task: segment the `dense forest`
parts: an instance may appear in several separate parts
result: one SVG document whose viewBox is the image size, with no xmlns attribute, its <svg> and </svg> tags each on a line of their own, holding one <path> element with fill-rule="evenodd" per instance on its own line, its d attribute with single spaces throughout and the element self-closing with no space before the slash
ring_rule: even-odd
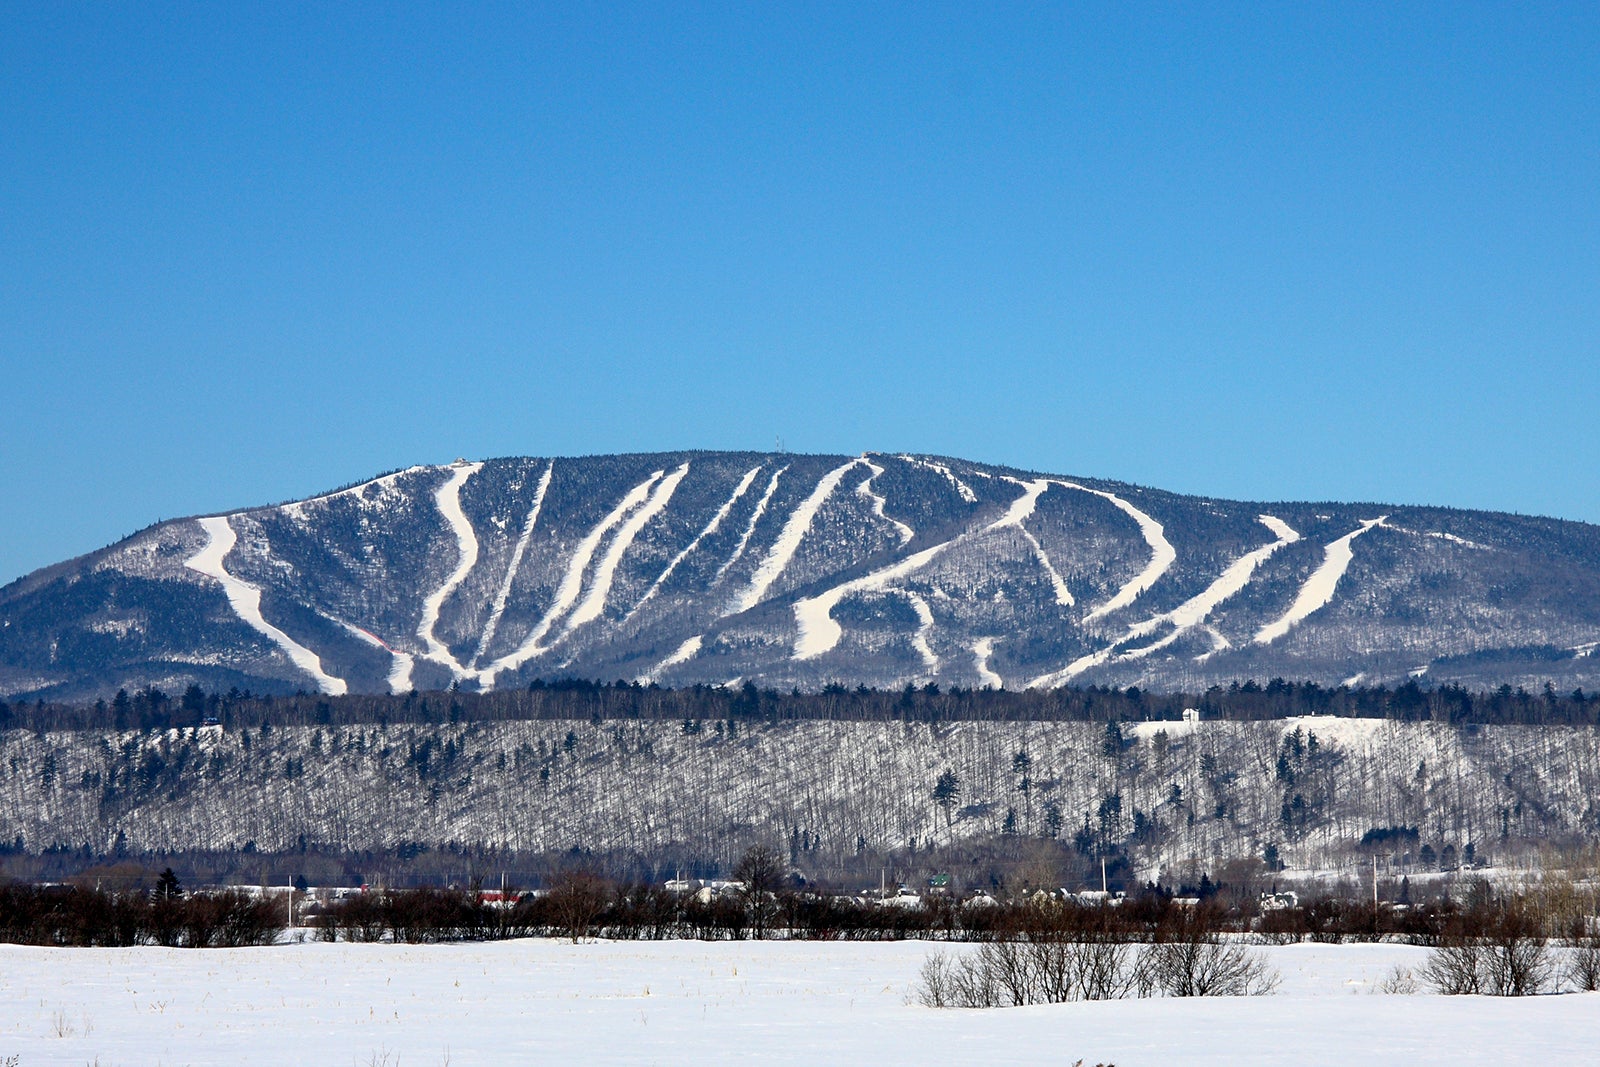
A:
<svg viewBox="0 0 1600 1067">
<path fill-rule="evenodd" d="M 563 720 L 686 720 L 998 722 L 1101 722 L 1180 721 L 1185 708 L 1197 709 L 1204 720 L 1244 722 L 1316 715 L 1457 724 L 1600 725 L 1600 694 L 1559 693 L 1548 683 L 1538 693 L 1507 685 L 1479 692 L 1456 686 L 1332 687 L 1274 679 L 1263 685 L 1251 680 L 1195 693 L 1154 693 L 1134 687 L 1076 687 L 1014 691 L 923 685 L 893 691 L 831 684 L 819 692 L 779 691 L 747 683 L 736 687 L 698 686 L 674 689 L 625 681 L 537 680 L 525 689 L 483 693 L 459 690 L 382 695 L 258 695 L 236 689 L 210 694 L 195 684 L 176 697 L 153 686 L 90 703 L 0 702 L 0 730 L 141 730 L 187 728 L 213 720 L 224 727 L 301 726 Z"/>
</svg>

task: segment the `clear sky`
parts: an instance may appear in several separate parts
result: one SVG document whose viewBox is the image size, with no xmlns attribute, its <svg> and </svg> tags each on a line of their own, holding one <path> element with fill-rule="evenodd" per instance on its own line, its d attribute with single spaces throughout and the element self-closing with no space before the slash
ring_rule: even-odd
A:
<svg viewBox="0 0 1600 1067">
<path fill-rule="evenodd" d="M 452 5 L 11 3 L 0 11 L 0 583 L 169 517 L 298 497 L 402 465 L 470 457 L 700 448 L 931 452 L 1222 496 L 1447 504 L 1600 519 L 1600 4 L 1553 4 L 793 5 Z"/>
</svg>

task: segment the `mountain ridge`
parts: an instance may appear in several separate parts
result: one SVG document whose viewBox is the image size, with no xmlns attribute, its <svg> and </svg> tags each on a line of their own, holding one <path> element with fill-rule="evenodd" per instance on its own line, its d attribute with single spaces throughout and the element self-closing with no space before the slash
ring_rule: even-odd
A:
<svg viewBox="0 0 1600 1067">
<path fill-rule="evenodd" d="M 1186 690 L 1232 679 L 1284 676 L 1335 684 L 1425 678 L 1480 686 L 1541 680 L 1592 687 L 1600 681 L 1600 528 L 1575 521 L 1448 508 L 1366 503 L 1236 501 L 936 456 L 870 452 L 854 456 L 687 451 L 579 457 L 509 457 L 402 468 L 300 500 L 160 522 L 112 545 L 35 571 L 0 589 L 0 696 L 83 698 L 139 684 L 367 692 L 525 684 L 537 676 L 623 677 L 674 685 L 752 680 L 775 686 L 1117 684 Z"/>
</svg>

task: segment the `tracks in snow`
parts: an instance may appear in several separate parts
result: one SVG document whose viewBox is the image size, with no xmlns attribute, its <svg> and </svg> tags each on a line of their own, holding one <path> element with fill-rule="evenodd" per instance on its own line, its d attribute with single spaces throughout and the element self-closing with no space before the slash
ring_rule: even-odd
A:
<svg viewBox="0 0 1600 1067">
<path fill-rule="evenodd" d="M 1359 527 L 1325 546 L 1324 561 L 1303 584 L 1290 608 L 1277 620 L 1261 628 L 1253 639 L 1255 644 L 1266 645 L 1284 636 L 1297 624 L 1330 602 L 1334 595 L 1338 581 L 1342 578 L 1353 558 L 1353 543 L 1355 539 L 1373 528 L 1384 524 L 1389 516 L 1385 515 L 1371 520 L 1362 520 Z"/>
<path fill-rule="evenodd" d="M 221 582 L 230 605 L 241 619 L 276 644 L 297 666 L 315 679 L 322 692 L 332 695 L 344 695 L 347 691 L 347 682 L 326 672 L 317 654 L 292 639 L 283 631 L 265 620 L 260 607 L 262 593 L 260 588 L 229 573 L 225 566 L 225 558 L 237 542 L 237 534 L 226 516 L 197 519 L 209 537 L 206 546 L 184 562 L 186 567 Z"/>
</svg>

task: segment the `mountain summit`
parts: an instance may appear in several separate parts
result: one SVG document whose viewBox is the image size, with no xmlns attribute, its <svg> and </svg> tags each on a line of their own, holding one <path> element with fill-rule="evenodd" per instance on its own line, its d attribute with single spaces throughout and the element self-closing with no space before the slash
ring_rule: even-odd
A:
<svg viewBox="0 0 1600 1067">
<path fill-rule="evenodd" d="M 952 685 L 1024 687 L 1107 684 L 1183 690 L 1277 676 L 1339 685 L 1423 679 L 1469 685 L 1600 685 L 1600 528 L 1582 523 L 1450 509 L 1325 503 L 1247 503 L 1181 495 L 1091 478 L 1046 475 L 940 457 L 868 453 L 856 457 L 693 452 L 572 458 L 510 458 L 410 468 L 300 502 L 162 523 L 91 555 L 43 569 L 0 590 L 0 695 L 79 698 L 144 684 L 335 693 L 524 686 L 537 677 L 623 678 L 677 685 L 751 680 L 769 687 Z"/>
</svg>

